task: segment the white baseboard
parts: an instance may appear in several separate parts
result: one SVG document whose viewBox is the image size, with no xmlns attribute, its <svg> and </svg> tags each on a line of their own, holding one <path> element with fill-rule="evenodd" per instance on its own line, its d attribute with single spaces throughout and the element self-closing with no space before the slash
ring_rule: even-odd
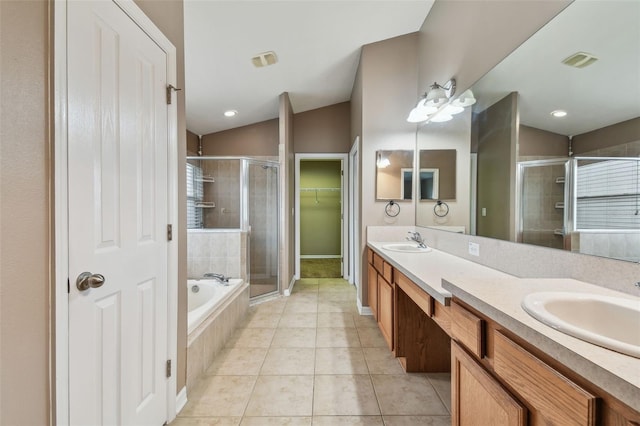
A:
<svg viewBox="0 0 640 426">
<path fill-rule="evenodd" d="M 186 386 L 181 389 L 181 390 L 176 396 L 176 414 L 180 412 L 183 409 L 187 402 L 187 390 Z"/>
<path fill-rule="evenodd" d="M 357 300 L 357 305 L 358 311 L 360 315 L 368 315 L 372 316 L 374 314 L 369 306 L 363 306 L 361 301 L 358 297 Z"/>
<path fill-rule="evenodd" d="M 292 293 L 294 285 L 296 281 L 296 277 L 294 276 L 293 276 L 289 284 L 288 288 L 284 290 L 283 294 L 285 295 L 283 296 L 290 296 Z"/>
</svg>

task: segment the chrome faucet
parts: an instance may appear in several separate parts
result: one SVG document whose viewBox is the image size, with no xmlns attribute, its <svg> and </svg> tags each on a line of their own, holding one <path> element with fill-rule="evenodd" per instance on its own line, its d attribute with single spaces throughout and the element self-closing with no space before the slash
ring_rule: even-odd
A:
<svg viewBox="0 0 640 426">
<path fill-rule="evenodd" d="M 423 238 L 419 232 L 413 232 L 409 231 L 408 234 L 411 236 L 407 237 L 407 240 L 416 242 L 420 248 L 427 248 L 427 246 Z"/>
<path fill-rule="evenodd" d="M 205 278 L 212 278 L 217 280 L 224 285 L 229 285 L 229 278 L 224 276 L 223 274 L 213 273 L 206 273 L 202 276 Z"/>
</svg>

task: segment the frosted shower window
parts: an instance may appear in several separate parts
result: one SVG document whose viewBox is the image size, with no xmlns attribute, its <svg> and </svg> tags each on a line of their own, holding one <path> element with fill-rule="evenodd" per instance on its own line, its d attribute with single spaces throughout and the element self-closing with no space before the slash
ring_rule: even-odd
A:
<svg viewBox="0 0 640 426">
<path fill-rule="evenodd" d="M 187 229 L 199 229 L 203 228 L 202 209 L 197 206 L 203 201 L 203 193 L 202 170 L 201 168 L 187 162 L 186 172 L 187 174 Z"/>
</svg>

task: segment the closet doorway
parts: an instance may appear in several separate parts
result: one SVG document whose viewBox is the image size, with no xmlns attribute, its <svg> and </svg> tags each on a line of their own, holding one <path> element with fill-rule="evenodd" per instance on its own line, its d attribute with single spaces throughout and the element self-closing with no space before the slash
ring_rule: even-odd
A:
<svg viewBox="0 0 640 426">
<path fill-rule="evenodd" d="M 342 278 L 347 271 L 347 221 L 347 195 L 344 183 L 345 170 L 348 158 L 347 154 L 296 154 L 296 278 Z"/>
</svg>

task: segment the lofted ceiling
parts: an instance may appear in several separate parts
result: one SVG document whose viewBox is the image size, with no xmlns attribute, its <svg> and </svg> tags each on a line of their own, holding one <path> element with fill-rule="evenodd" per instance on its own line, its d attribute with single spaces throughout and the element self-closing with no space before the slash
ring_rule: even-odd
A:
<svg viewBox="0 0 640 426">
<path fill-rule="evenodd" d="M 491 105 L 514 90 L 519 93 L 518 104 L 521 124 L 568 136 L 580 134 L 640 116 L 640 1 L 604 1 L 576 0 L 474 85 L 473 90 L 478 101 L 474 110 L 481 110 Z M 590 53 L 599 58 L 596 62 L 582 69 L 570 67 L 561 63 L 565 58 L 579 51 Z M 566 110 L 567 116 L 561 119 L 551 117 L 550 113 L 555 110 Z"/>
<path fill-rule="evenodd" d="M 349 100 L 359 60 L 361 46 L 419 30 L 432 5 L 434 0 L 324 0 L 252 1 L 184 0 L 186 105 L 187 128 L 197 134 L 208 134 L 278 117 L 278 96 L 288 91 L 295 114 L 301 112 Z M 279 59 L 275 65 L 257 69 L 252 65 L 251 58 L 264 51 L 274 51 Z M 222 114 L 227 110 L 238 110 L 238 116 L 228 119 Z"/>
</svg>

